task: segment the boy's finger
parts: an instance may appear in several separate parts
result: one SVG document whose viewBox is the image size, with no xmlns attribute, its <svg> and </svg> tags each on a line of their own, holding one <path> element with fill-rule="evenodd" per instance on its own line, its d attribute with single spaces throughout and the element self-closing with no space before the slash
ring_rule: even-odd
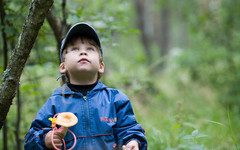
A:
<svg viewBox="0 0 240 150">
<path fill-rule="evenodd" d="M 60 140 L 62 139 L 53 139 L 54 143 L 58 144 L 63 142 Z"/>
<path fill-rule="evenodd" d="M 63 135 L 61 133 L 55 132 L 54 131 L 53 140 L 54 144 L 57 148 L 61 148 L 63 144 L 62 145 L 62 141 Z"/>
<path fill-rule="evenodd" d="M 58 132 L 54 132 L 54 136 L 55 135 L 62 139 L 63 137 L 64 139 L 64 135 L 62 133 Z"/>
<path fill-rule="evenodd" d="M 57 139 L 54 139 L 54 145 L 59 148 L 61 148 L 63 144 L 62 144 L 61 140 Z"/>
<path fill-rule="evenodd" d="M 62 139 L 61 136 L 57 135 L 55 135 L 54 134 L 53 139 L 60 139 L 61 140 Z"/>
<path fill-rule="evenodd" d="M 56 147 L 61 148 L 62 147 L 62 143 L 58 143 L 60 144 L 55 144 Z"/>
<path fill-rule="evenodd" d="M 122 147 L 122 150 L 129 150 L 131 149 L 126 146 L 124 144 Z"/>
</svg>

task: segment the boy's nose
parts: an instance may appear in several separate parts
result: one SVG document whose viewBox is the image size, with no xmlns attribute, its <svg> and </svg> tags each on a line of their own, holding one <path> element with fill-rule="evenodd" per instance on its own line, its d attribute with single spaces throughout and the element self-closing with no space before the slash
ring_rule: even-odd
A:
<svg viewBox="0 0 240 150">
<path fill-rule="evenodd" d="M 81 50 L 80 53 L 80 55 L 87 55 L 87 54 L 86 50 Z"/>
</svg>

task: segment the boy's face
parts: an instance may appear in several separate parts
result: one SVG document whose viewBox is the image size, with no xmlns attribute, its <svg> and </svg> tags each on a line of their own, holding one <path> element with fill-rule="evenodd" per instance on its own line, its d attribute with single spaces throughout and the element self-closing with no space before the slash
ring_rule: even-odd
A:
<svg viewBox="0 0 240 150">
<path fill-rule="evenodd" d="M 78 80 L 79 81 L 83 82 L 81 81 L 83 80 L 90 83 L 91 82 L 96 82 L 96 81 L 98 77 L 98 73 L 103 73 L 104 71 L 104 64 L 100 59 L 100 53 L 99 49 L 95 46 L 89 43 L 92 43 L 87 40 L 88 39 L 82 38 L 77 38 L 73 43 L 69 44 L 67 44 L 64 54 L 64 59 L 62 63 L 61 63 L 59 67 L 60 73 L 67 73 L 70 79 L 70 83 L 74 84 L 79 84 Z"/>
</svg>

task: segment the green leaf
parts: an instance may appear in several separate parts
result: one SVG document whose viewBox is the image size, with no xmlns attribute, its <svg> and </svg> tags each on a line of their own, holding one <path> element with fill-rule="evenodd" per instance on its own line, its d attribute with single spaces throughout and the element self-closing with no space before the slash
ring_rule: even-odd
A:
<svg viewBox="0 0 240 150">
<path fill-rule="evenodd" d="M 192 134 L 194 136 L 196 136 L 198 134 L 198 130 L 197 129 L 193 131 Z"/>
<path fill-rule="evenodd" d="M 184 140 L 194 139 L 194 136 L 192 135 L 186 135 L 183 137 L 183 141 Z"/>
</svg>

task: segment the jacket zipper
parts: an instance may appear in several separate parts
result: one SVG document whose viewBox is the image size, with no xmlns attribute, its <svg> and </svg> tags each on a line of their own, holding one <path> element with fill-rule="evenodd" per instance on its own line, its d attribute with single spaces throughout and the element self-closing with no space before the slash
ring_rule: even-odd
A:
<svg viewBox="0 0 240 150">
<path fill-rule="evenodd" d="M 92 146 L 91 142 L 90 131 L 90 126 L 89 115 L 88 104 L 87 100 L 87 96 L 83 96 L 83 98 L 85 102 L 85 106 L 86 116 L 87 128 L 88 134 L 87 132 L 88 144 L 87 146 L 89 150 L 93 149 L 92 148 L 91 146 Z"/>
</svg>

